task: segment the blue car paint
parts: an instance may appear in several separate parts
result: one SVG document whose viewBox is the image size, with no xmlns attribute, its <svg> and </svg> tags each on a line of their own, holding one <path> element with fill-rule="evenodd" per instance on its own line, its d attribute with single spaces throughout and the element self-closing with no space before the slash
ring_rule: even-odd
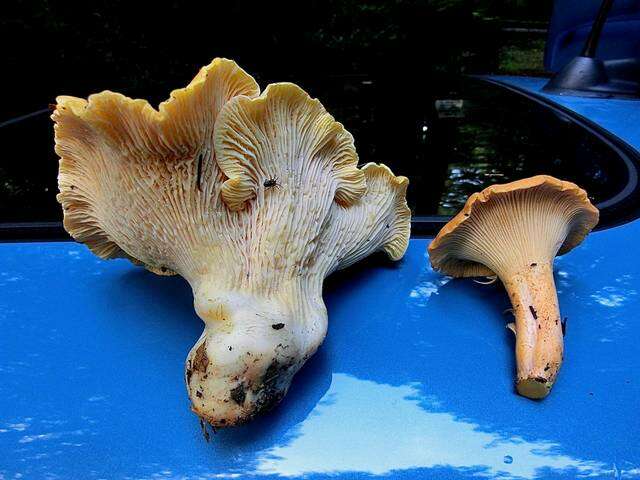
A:
<svg viewBox="0 0 640 480">
<path fill-rule="evenodd" d="M 190 413 L 183 377 L 184 358 L 203 328 L 193 311 L 190 288 L 180 277 L 158 277 L 124 261 L 101 261 L 81 245 L 70 243 L 0 243 L 0 479 L 82 479 L 105 478 L 166 479 L 303 477 L 339 479 L 381 477 L 441 479 L 486 478 L 519 479 L 640 478 L 640 348 L 638 343 L 640 262 L 636 250 L 640 221 L 591 234 L 581 246 L 556 261 L 556 277 L 562 313 L 567 318 L 566 359 L 552 394 L 543 401 L 530 401 L 514 394 L 513 337 L 507 328 L 509 300 L 500 285 L 480 285 L 468 280 L 451 280 L 432 271 L 425 251 L 429 240 L 413 238 L 405 258 L 395 264 L 377 255 L 329 278 L 324 287 L 330 321 L 329 332 L 323 346 L 296 377 L 288 395 L 276 410 L 246 426 L 219 432 L 206 444 L 195 416 Z M 604 126 L 633 145 L 640 145 L 638 103 L 557 97 L 557 101 Z M 545 80 L 501 78 L 536 92 Z"/>
</svg>

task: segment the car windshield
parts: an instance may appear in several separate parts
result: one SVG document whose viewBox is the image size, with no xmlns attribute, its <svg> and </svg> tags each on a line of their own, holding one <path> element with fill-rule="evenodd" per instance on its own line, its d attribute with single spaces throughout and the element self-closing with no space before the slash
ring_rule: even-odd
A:
<svg viewBox="0 0 640 480">
<path fill-rule="evenodd" d="M 228 56 L 254 74 L 262 88 L 273 81 L 294 81 L 322 103 L 354 136 L 361 163 L 386 163 L 395 173 L 409 177 L 408 201 L 416 220 L 451 216 L 461 208 L 468 195 L 489 185 L 544 173 L 572 181 L 586 189 L 596 204 L 605 205 L 621 193 L 630 180 L 630 162 L 605 139 L 573 121 L 570 116 L 505 88 L 465 75 L 469 72 L 544 74 L 541 63 L 546 10 L 521 5 L 517 11 L 500 9 L 501 19 L 487 7 L 476 7 L 471 17 L 461 2 L 420 9 L 424 18 L 413 18 L 410 3 L 363 8 L 352 1 L 330 7 L 306 6 L 309 23 L 281 33 L 276 26 L 285 21 L 271 10 L 252 17 L 251 23 L 243 26 L 246 36 L 238 38 L 236 24 L 216 24 L 215 32 L 205 20 L 207 12 L 196 16 L 173 4 L 161 11 L 145 12 L 127 8 L 128 16 L 97 6 L 57 6 L 41 11 L 35 6 L 15 6 L 0 21 L 4 44 L 24 40 L 25 45 L 38 45 L 10 54 L 15 74 L 5 80 L 5 91 L 13 92 L 0 107 L 0 140 L 5 158 L 0 164 L 0 222 L 60 222 L 63 214 L 56 200 L 58 159 L 53 150 L 53 127 L 47 106 L 61 93 L 83 97 L 106 88 L 132 97 L 147 98 L 155 107 L 173 89 L 186 85 L 200 67 L 216 56 Z M 166 38 L 162 25 L 169 17 L 175 22 L 194 22 L 192 38 Z M 458 44 L 446 33 L 453 25 L 477 33 L 478 44 Z M 346 13 L 366 17 L 367 31 L 352 30 L 341 21 Z M 140 38 L 135 26 L 141 17 L 161 23 Z M 266 56 L 253 40 L 269 38 Z M 227 18 L 234 18 L 236 6 L 222 7 Z M 220 18 L 219 11 L 210 11 L 211 17 Z M 384 22 L 391 17 L 397 20 L 392 25 Z M 77 25 L 77 29 L 63 28 L 67 24 Z M 29 30 L 22 29 L 27 18 Z"/>
</svg>

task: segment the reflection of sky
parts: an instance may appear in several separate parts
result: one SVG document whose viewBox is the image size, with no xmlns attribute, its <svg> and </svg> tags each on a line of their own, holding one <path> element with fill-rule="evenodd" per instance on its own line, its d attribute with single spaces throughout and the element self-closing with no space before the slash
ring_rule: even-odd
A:
<svg viewBox="0 0 640 480">
<path fill-rule="evenodd" d="M 286 438 L 283 444 L 266 449 L 259 454 L 256 473 L 286 476 L 298 476 L 315 473 L 330 474 L 349 472 L 361 472 L 374 475 L 382 475 L 396 470 L 441 467 L 471 471 L 478 476 L 489 477 L 535 479 L 542 470 L 573 471 L 577 477 L 611 474 L 610 468 L 597 461 L 577 458 L 562 454 L 557 444 L 543 440 L 527 441 L 520 437 L 506 437 L 500 433 L 483 430 L 475 423 L 459 419 L 450 413 L 438 411 L 432 400 L 423 398 L 417 385 L 392 386 L 359 379 L 348 374 L 338 373 L 333 375 L 331 387 L 309 416 Z"/>
<path fill-rule="evenodd" d="M 424 306 L 431 296 L 438 293 L 439 288 L 447 284 L 451 279 L 451 277 L 441 277 L 438 279 L 433 281 L 425 280 L 421 282 L 413 288 L 409 294 L 410 299 L 415 299 L 417 306 Z"/>
<path fill-rule="evenodd" d="M 417 282 L 408 295 L 411 303 L 418 307 L 424 307 L 432 295 L 437 295 L 440 288 L 447 284 L 453 278 L 448 276 L 443 276 L 435 272 L 431 267 L 427 251 L 425 250 L 423 257 L 423 269 L 421 269 Z"/>
</svg>

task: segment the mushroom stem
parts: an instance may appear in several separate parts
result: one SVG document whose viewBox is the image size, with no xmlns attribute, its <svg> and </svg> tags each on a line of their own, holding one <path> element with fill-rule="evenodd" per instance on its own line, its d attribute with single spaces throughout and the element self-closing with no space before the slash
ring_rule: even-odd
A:
<svg viewBox="0 0 640 480">
<path fill-rule="evenodd" d="M 194 413 L 217 429 L 243 424 L 276 406 L 285 395 L 295 374 L 323 341 L 327 330 L 327 313 L 320 296 L 320 280 L 307 284 L 274 291 L 269 294 L 251 292 L 248 287 L 241 291 L 236 288 L 227 290 L 219 285 L 220 278 L 205 278 L 194 281 L 194 306 L 197 314 L 205 324 L 204 332 L 189 353 L 186 363 L 185 380 Z"/>
<path fill-rule="evenodd" d="M 502 280 L 511 300 L 515 317 L 517 378 L 516 385 L 519 394 L 532 399 L 540 399 L 548 395 L 559 371 L 563 357 L 563 337 L 558 302 L 553 275 L 553 267 L 551 262 L 545 263 L 532 263 L 524 269 L 514 274 L 504 276 Z"/>
</svg>

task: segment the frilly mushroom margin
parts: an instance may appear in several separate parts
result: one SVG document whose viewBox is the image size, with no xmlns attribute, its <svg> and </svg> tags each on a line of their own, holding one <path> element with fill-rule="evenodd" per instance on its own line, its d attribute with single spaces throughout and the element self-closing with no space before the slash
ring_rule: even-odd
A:
<svg viewBox="0 0 640 480">
<path fill-rule="evenodd" d="M 319 103 L 294 84 L 270 84 L 260 96 L 256 81 L 229 59 L 217 59 L 201 70 L 186 88 L 174 91 L 156 112 L 147 102 L 107 91 L 83 99 L 59 96 L 54 114 L 56 151 L 60 158 L 58 201 L 63 205 L 65 230 L 102 258 L 126 258 L 159 274 L 180 274 L 193 287 L 195 311 L 205 324 L 204 332 L 187 357 L 185 378 L 193 412 L 216 428 L 245 423 L 280 402 L 297 371 L 321 344 L 327 332 L 327 312 L 321 296 L 324 277 L 381 249 L 393 260 L 401 259 L 408 245 L 411 215 L 406 203 L 407 178 L 394 176 L 386 166 L 369 163 L 360 170 L 352 136 Z"/>
</svg>

